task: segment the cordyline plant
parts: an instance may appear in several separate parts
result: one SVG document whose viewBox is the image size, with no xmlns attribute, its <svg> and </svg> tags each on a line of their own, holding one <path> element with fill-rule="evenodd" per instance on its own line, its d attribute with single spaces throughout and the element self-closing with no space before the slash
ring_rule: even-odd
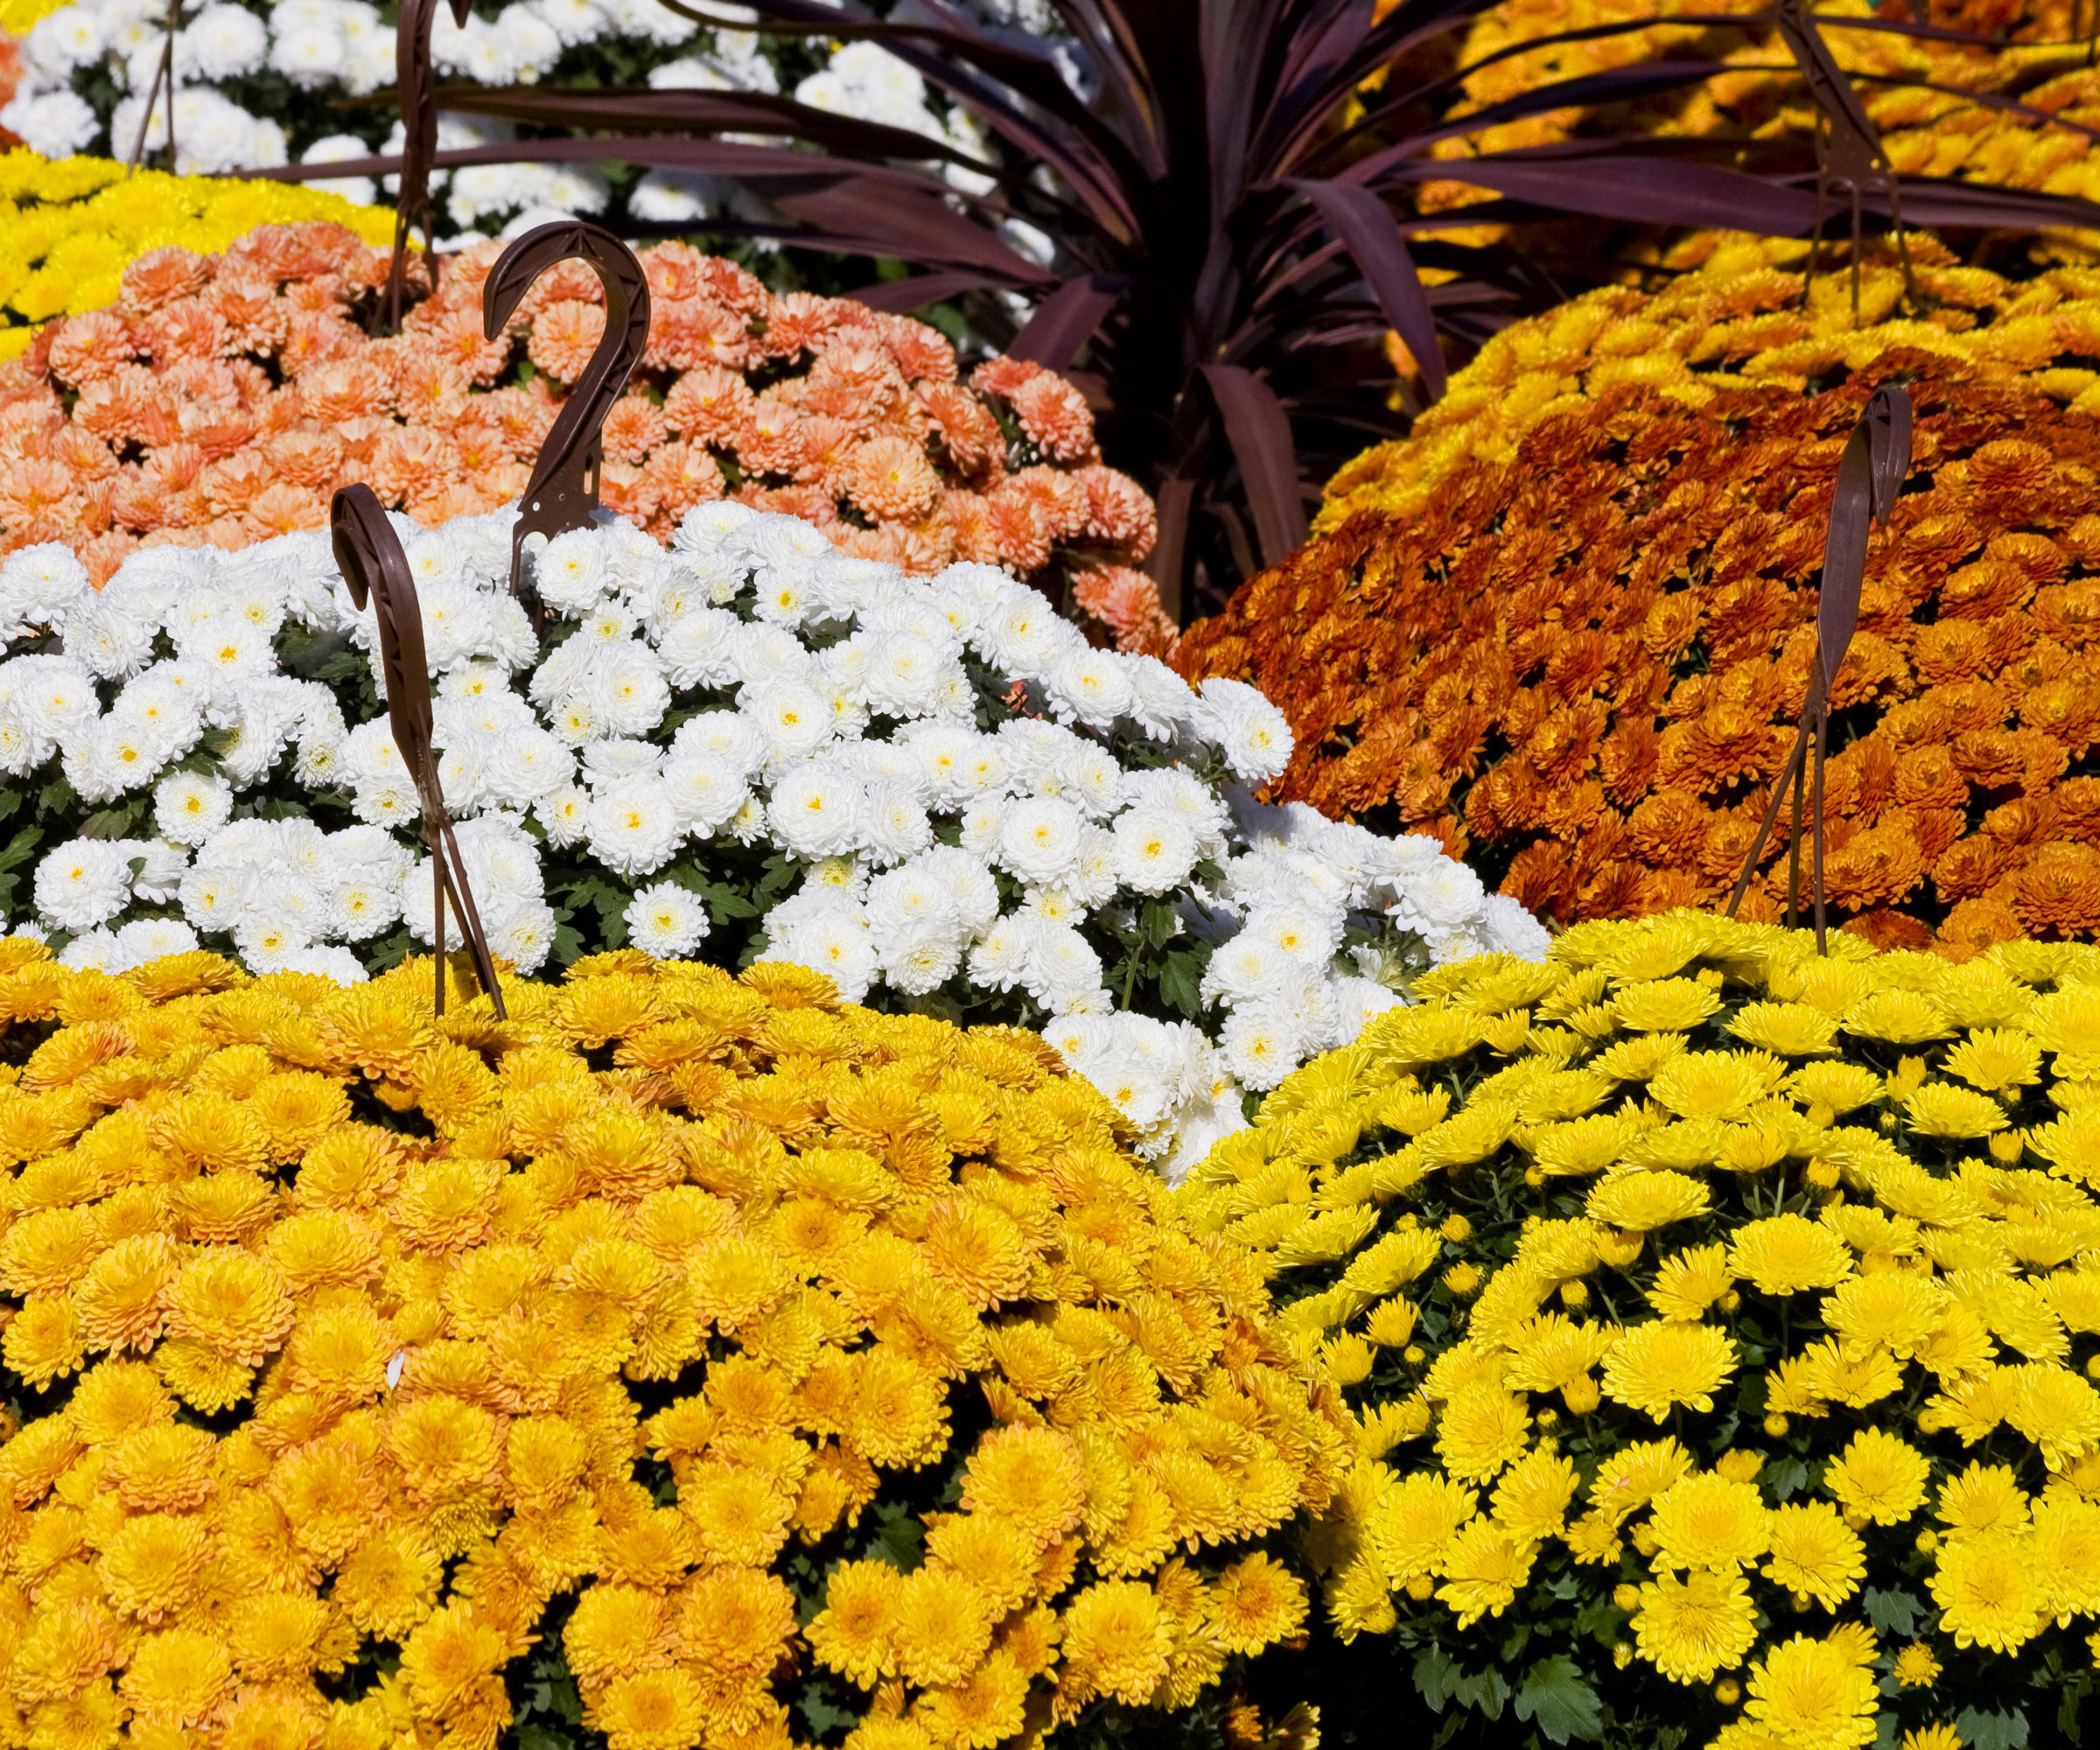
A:
<svg viewBox="0 0 2100 1750">
<path fill-rule="evenodd" d="M 1498 198 L 1462 209 L 1468 227 L 1574 215 L 1620 224 L 1729 228 L 1781 236 L 1806 234 L 1817 220 L 1813 141 L 1592 140 L 1439 160 L 1438 142 L 1535 113 L 1627 101 L 1710 77 L 1718 61 L 1671 59 L 1553 82 L 1456 120 L 1457 38 L 1492 0 L 1402 0 L 1378 17 L 1375 0 L 1049 0 L 1071 43 L 1038 45 L 987 31 L 951 0 L 920 0 L 890 19 L 852 0 L 756 0 L 758 30 L 878 41 L 976 120 L 991 145 L 986 156 L 774 95 L 718 91 L 445 88 L 438 105 L 571 133 L 437 153 L 439 166 L 510 160 L 615 159 L 731 178 L 766 198 L 780 222 L 730 224 L 808 247 L 904 262 L 917 272 L 855 295 L 894 309 L 962 299 L 976 331 L 1012 353 L 1091 381 L 1105 457 L 1156 494 L 1162 530 L 1151 567 L 1170 609 L 1187 612 L 1222 601 L 1242 577 L 1298 544 L 1316 484 L 1368 444 L 1404 429 L 1406 406 L 1442 393 L 1441 335 L 1464 348 L 1516 315 L 1568 295 L 1508 242 L 1475 246 L 1419 234 L 1452 228 L 1452 215 L 1415 211 L 1413 188 L 1455 172 Z M 1898 195 L 1906 223 L 2003 228 L 2100 223 L 2100 208 L 2078 200 L 1906 176 L 1863 197 L 1878 219 Z M 1419 368 L 1399 397 L 1382 340 L 1396 330 Z M 1919 24 L 1847 18 L 1838 23 L 1987 44 L 1987 38 Z M 1672 21 L 1739 32 L 1770 18 L 1685 12 Z M 374 173 L 397 160 L 329 164 L 326 174 Z M 1638 20 L 1563 33 L 1570 40 L 1642 27 Z M 1058 46 L 1087 70 L 1076 84 L 1060 70 Z M 743 24 L 666 0 L 703 23 Z"/>
</svg>

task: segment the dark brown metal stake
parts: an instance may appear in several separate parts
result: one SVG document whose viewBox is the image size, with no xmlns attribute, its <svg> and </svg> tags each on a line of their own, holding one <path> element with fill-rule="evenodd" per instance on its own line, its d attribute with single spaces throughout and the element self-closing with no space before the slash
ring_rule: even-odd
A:
<svg viewBox="0 0 2100 1750">
<path fill-rule="evenodd" d="M 1818 953 L 1827 952 L 1826 886 L 1824 873 L 1824 770 L 1827 761 L 1830 705 L 1837 676 L 1856 627 L 1870 524 L 1886 525 L 1909 467 L 1912 452 L 1912 405 L 1906 389 L 1886 385 L 1876 390 L 1852 434 L 1840 463 L 1831 508 L 1819 590 L 1816 647 L 1794 745 L 1775 781 L 1771 797 L 1726 907 L 1726 916 L 1734 917 L 1754 873 L 1782 800 L 1791 787 L 1794 800 L 1786 924 L 1796 928 L 1798 913 L 1803 768 L 1813 737 L 1813 770 L 1809 814 L 1812 844 L 1812 892 Z"/>
<path fill-rule="evenodd" d="M 490 995 L 498 1019 L 508 1018 L 493 961 L 452 822 L 445 808 L 433 750 L 433 712 L 420 606 L 404 553 L 376 496 L 368 486 L 358 482 L 336 492 L 332 507 L 332 544 L 337 562 L 358 608 L 374 605 L 392 730 L 417 794 L 433 872 L 437 1013 L 444 1011 L 446 976 L 444 920 L 448 900 L 458 915 L 480 986 Z"/>
<path fill-rule="evenodd" d="M 524 541 L 533 533 L 552 536 L 590 526 L 598 504 L 604 419 L 620 396 L 647 343 L 650 316 L 649 288 L 638 259 L 620 240 L 600 228 L 573 220 L 541 226 L 516 240 L 499 260 L 484 285 L 485 338 L 494 340 L 538 275 L 565 258 L 580 257 L 595 270 L 606 291 L 606 319 L 603 338 L 575 383 L 547 438 L 522 501 L 514 536 L 511 590 L 520 592 Z"/>
<path fill-rule="evenodd" d="M 1888 202 L 1908 297 L 1914 303 L 1920 298 L 1903 232 L 1899 183 L 1877 130 L 1852 85 L 1830 52 L 1804 0 L 1776 0 L 1776 24 L 1780 33 L 1802 73 L 1817 108 L 1816 214 L 1802 300 L 1805 310 L 1816 270 L 1829 197 L 1833 189 L 1843 188 L 1849 195 L 1852 244 L 1851 270 L 1852 310 L 1856 321 L 1859 310 L 1862 200 L 1866 189 L 1880 188 Z"/>
<path fill-rule="evenodd" d="M 402 164 L 397 198 L 394 252 L 385 293 L 386 319 L 390 328 L 399 329 L 406 289 L 405 269 L 411 228 L 419 224 L 424 233 L 426 260 L 434 288 L 437 272 L 430 179 L 437 138 L 438 124 L 430 42 L 438 0 L 403 0 L 397 26 L 396 56 L 398 97 L 404 129 Z M 448 0 L 457 24 L 463 29 L 471 13 L 471 0 Z"/>
<path fill-rule="evenodd" d="M 170 108 L 167 122 L 168 169 L 172 175 L 177 172 L 174 113 L 175 88 L 172 63 L 175 38 L 179 23 L 180 0 L 170 0 L 164 30 L 164 45 L 152 82 L 146 95 L 138 131 L 126 169 L 127 178 L 143 162 L 152 105 L 164 87 Z"/>
</svg>

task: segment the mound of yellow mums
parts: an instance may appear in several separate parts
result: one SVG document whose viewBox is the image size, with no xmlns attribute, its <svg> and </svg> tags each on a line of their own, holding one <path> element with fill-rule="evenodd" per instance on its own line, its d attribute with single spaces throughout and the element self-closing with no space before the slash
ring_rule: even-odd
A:
<svg viewBox="0 0 2100 1750">
<path fill-rule="evenodd" d="M 260 225 L 312 220 L 345 224 L 369 244 L 383 247 L 391 242 L 395 218 L 390 209 L 358 206 L 336 194 L 270 181 L 168 174 L 89 157 L 50 160 L 20 149 L 0 154 L 0 359 L 16 358 L 31 344 L 38 326 L 57 316 L 76 314 L 116 302 L 124 268 L 146 251 L 172 245 L 212 255 Z"/>
<path fill-rule="evenodd" d="M 1185 1705 L 1237 1655 L 1298 1631 L 1309 1603 L 1298 1580 L 1250 1541 L 1329 1499 L 1349 1460 L 1350 1425 L 1332 1390 L 1292 1356 L 1247 1255 L 1176 1220 L 1166 1188 L 1122 1151 L 1114 1110 L 1032 1036 L 842 1006 L 820 975 L 781 966 L 730 975 L 625 953 L 581 962 L 561 984 L 509 982 L 508 1020 L 464 987 L 437 1017 L 427 959 L 354 989 L 296 974 L 251 980 L 214 956 L 182 955 L 119 977 L 62 969 L 19 937 L 0 943 L 0 1292 L 10 1297 L 0 1359 L 24 1417 L 0 1452 L 0 1740 L 11 1745 L 492 1746 L 514 1717 L 521 1658 L 558 1653 L 612 1750 L 788 1750 L 792 1703 L 821 1699 L 854 1750 L 964 1750 L 1070 1720 L 1096 1700 Z"/>
<path fill-rule="evenodd" d="M 1488 1706 L 1533 1684 L 1567 1734 L 1635 1742 L 1667 1725 L 1726 1750 L 1846 1750 L 1903 1730 L 1933 1750 L 2002 1733 L 2038 1692 L 2075 1712 L 2100 1642 L 2100 949 L 2006 942 L 1965 964 L 1832 938 L 1682 913 L 1570 928 L 1541 965 L 1488 957 L 1434 970 L 1418 984 L 1422 998 L 1285 1081 L 1252 1129 L 1218 1145 L 1184 1194 L 1194 1222 L 1260 1256 L 1299 1353 L 1323 1359 L 1358 1421 L 1360 1461 L 1312 1543 L 1340 1636 L 1396 1635 L 1430 1701 Z"/>
</svg>

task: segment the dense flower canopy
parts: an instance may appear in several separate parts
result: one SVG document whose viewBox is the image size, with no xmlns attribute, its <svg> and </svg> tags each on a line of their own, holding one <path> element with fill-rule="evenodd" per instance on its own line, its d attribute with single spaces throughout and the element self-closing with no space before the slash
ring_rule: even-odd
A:
<svg viewBox="0 0 2100 1750">
<path fill-rule="evenodd" d="M 1901 276 L 1885 256 L 1869 267 L 1862 326 L 1852 327 L 1841 271 L 1802 310 L 1799 248 L 1707 235 L 1686 253 L 1698 265 L 1659 293 L 1607 289 L 1500 334 L 1404 442 L 1370 452 L 1333 481 L 1316 540 L 1186 636 L 1175 660 L 1185 674 L 1252 679 L 1291 715 L 1297 748 L 1279 791 L 1335 814 L 1427 826 L 1523 902 L 1567 920 L 1717 903 L 1730 892 L 1788 746 L 1807 680 L 1831 482 L 1846 437 L 1875 383 L 1907 381 L 1919 416 L 1913 470 L 1889 528 L 1871 542 L 1858 636 L 1838 679 L 1827 807 L 1831 904 L 1878 940 L 1965 952 L 2022 934 L 2075 938 L 2100 928 L 2100 786 L 2090 760 L 2100 719 L 2090 639 L 2100 600 L 2100 526 L 2090 486 L 2100 456 L 2100 281 L 2086 268 L 2056 268 L 2022 285 L 1936 258 L 1921 269 L 1927 307 L 1899 312 Z M 1746 914 L 1778 916 L 1786 884 L 1784 830 L 1771 837 Z"/>
<path fill-rule="evenodd" d="M 0 1351 L 28 1417 L 0 1449 L 10 1564 L 0 1586 L 0 1736 L 10 1743 L 271 1744 L 493 1743 L 534 1693 L 518 1662 L 536 1642 L 560 1660 L 612 1750 L 719 1744 L 788 1750 L 790 1703 L 837 1719 L 855 1750 L 963 1750 L 1080 1714 L 1098 1698 L 1186 1708 L 1227 1662 L 1297 1631 L 1308 1605 L 1299 1581 L 1251 1541 L 1327 1499 L 1348 1460 L 1346 1422 L 1329 1387 L 1291 1358 L 1243 1253 L 1186 1231 L 1163 1186 L 1120 1151 L 1116 1114 L 1029 1034 L 866 1012 L 800 968 L 727 974 L 621 954 L 575 968 L 564 985 L 510 982 L 508 1022 L 463 988 L 435 1018 L 427 960 L 359 990 L 188 954 L 119 977 L 61 970 L 18 937 L 0 951 L 6 1071 L 0 1090 L 0 1279 L 17 1301 Z"/>
<path fill-rule="evenodd" d="M 150 169 L 126 175 L 124 165 L 105 159 L 77 158 L 52 161 L 18 149 L 0 155 L 0 357 L 18 357 L 49 318 L 90 311 L 120 298 L 124 269 L 147 249 L 174 245 L 201 254 L 215 254 L 260 225 L 320 220 L 348 227 L 370 244 L 390 243 L 393 222 L 390 213 L 359 206 L 338 194 L 270 182 L 171 175 Z"/>
<path fill-rule="evenodd" d="M 219 255 L 177 246 L 153 248 L 123 266 L 117 300 L 44 329 L 24 357 L 0 369 L 0 549 L 60 539 L 80 550 L 99 582 L 143 542 L 232 548 L 326 522 L 329 494 L 354 479 L 426 523 L 491 509 L 521 493 L 562 402 L 550 388 L 575 382 L 604 334 L 603 287 L 583 262 L 564 262 L 536 280 L 504 336 L 484 339 L 481 289 L 502 248 L 485 243 L 444 262 L 436 291 L 411 311 L 399 336 L 371 340 L 365 330 L 391 256 L 339 226 L 260 225 Z M 604 424 L 604 502 L 663 538 L 694 505 L 725 497 L 816 522 L 842 550 L 928 572 L 960 558 L 1001 565 L 1058 593 L 1085 573 L 1108 589 L 1150 550 L 1157 524 L 1151 499 L 1128 478 L 1101 465 L 1090 413 L 1075 387 L 1037 366 L 995 357 L 962 379 L 954 346 L 932 327 L 844 300 L 773 293 L 744 269 L 668 242 L 640 252 L 652 291 L 651 331 L 640 369 Z"/>
<path fill-rule="evenodd" d="M 1823 958 L 1810 934 L 1684 913 L 1574 927 L 1539 966 L 1489 956 L 1428 974 L 1421 1004 L 1380 1018 L 1354 1046 L 1308 1064 L 1269 1097 L 1255 1128 L 1217 1146 L 1183 1193 L 1193 1222 L 1262 1255 L 1292 1340 L 1324 1360 L 1357 1417 L 1362 1457 L 1311 1544 L 1341 1637 L 1396 1635 L 1432 1702 L 1574 1707 L 1628 1743 L 1667 1723 L 1723 1750 L 1842 1750 L 1908 1727 L 1933 1745 L 1964 1703 L 1992 1708 L 2016 1732 L 2028 1705 L 2054 1709 L 2056 1673 L 2085 1666 L 2100 1606 L 2100 1396 L 2088 1378 L 2100 1323 L 2100 1138 L 2092 1098 L 2100 1058 L 2100 948 L 2011 942 L 1964 964 L 1837 936 Z"/>
<path fill-rule="evenodd" d="M 1873 7 L 1859 0 L 1814 7 L 1824 43 L 1848 76 L 1899 174 L 1957 178 L 2092 199 L 2100 187 L 2087 130 L 2100 123 L 2100 73 L 2087 53 L 2088 23 L 2068 0 L 1941 0 Z M 1713 75 L 1662 90 L 1638 103 L 1567 108 L 1516 120 L 1498 119 L 1437 145 L 1462 177 L 1461 160 L 1474 154 L 1632 133 L 1659 137 L 1751 143 L 1808 139 L 1818 117 L 1807 88 L 1763 6 L 1748 0 L 1667 9 L 1640 0 L 1504 0 L 1475 19 L 1462 52 L 1464 99 L 1451 110 L 1454 121 L 1493 108 L 1544 82 L 1693 55 L 1718 66 Z M 2049 229 L 2010 242 L 2046 259 L 2091 260 L 2100 236 Z M 1424 206 L 1458 210 L 1488 195 L 1460 181 L 1424 187 Z M 1737 28 L 1666 23 L 1670 10 L 1764 15 L 1767 22 Z M 1908 20 L 1983 35 L 1953 41 L 1900 32 Z M 1561 40 L 1564 32 L 1600 31 L 1584 40 Z M 1579 228 L 1568 227 L 1568 241 L 1579 247 Z"/>
</svg>

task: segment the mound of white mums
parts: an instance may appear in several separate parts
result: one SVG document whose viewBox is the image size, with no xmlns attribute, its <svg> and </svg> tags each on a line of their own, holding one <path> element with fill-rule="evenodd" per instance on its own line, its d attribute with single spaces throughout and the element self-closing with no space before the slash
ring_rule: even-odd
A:
<svg viewBox="0 0 2100 1750">
<path fill-rule="evenodd" d="M 1349 1041 L 1416 967 L 1483 950 L 1543 953 L 1542 928 L 1424 836 L 1392 839 L 1250 795 L 1285 765 L 1292 741 L 1283 714 L 1251 687 L 1214 679 L 1196 692 L 1158 661 L 1093 648 L 1035 592 L 992 568 L 964 563 L 928 579 L 839 555 L 814 527 L 724 501 L 692 512 L 668 552 L 618 520 L 535 547 L 539 625 L 508 591 L 512 511 L 424 528 L 396 520 L 423 605 L 443 785 L 494 951 L 527 972 L 578 950 L 550 896 L 587 886 L 633 944 L 665 958 L 704 953 L 711 930 L 762 911 L 762 956 L 822 967 L 849 999 L 1037 1025 L 1130 1116 L 1149 1153 L 1180 1164 L 1241 1123 L 1242 1088 L 1267 1089 L 1308 1056 Z M 375 621 L 354 606 L 318 531 L 228 553 L 163 546 L 136 554 L 98 595 L 66 548 L 28 549 L 0 564 L 0 766 L 45 824 L 13 921 L 62 940 L 65 960 L 116 970 L 193 945 L 354 980 L 393 943 L 432 941 L 431 886 L 415 795 L 376 691 Z"/>
</svg>

